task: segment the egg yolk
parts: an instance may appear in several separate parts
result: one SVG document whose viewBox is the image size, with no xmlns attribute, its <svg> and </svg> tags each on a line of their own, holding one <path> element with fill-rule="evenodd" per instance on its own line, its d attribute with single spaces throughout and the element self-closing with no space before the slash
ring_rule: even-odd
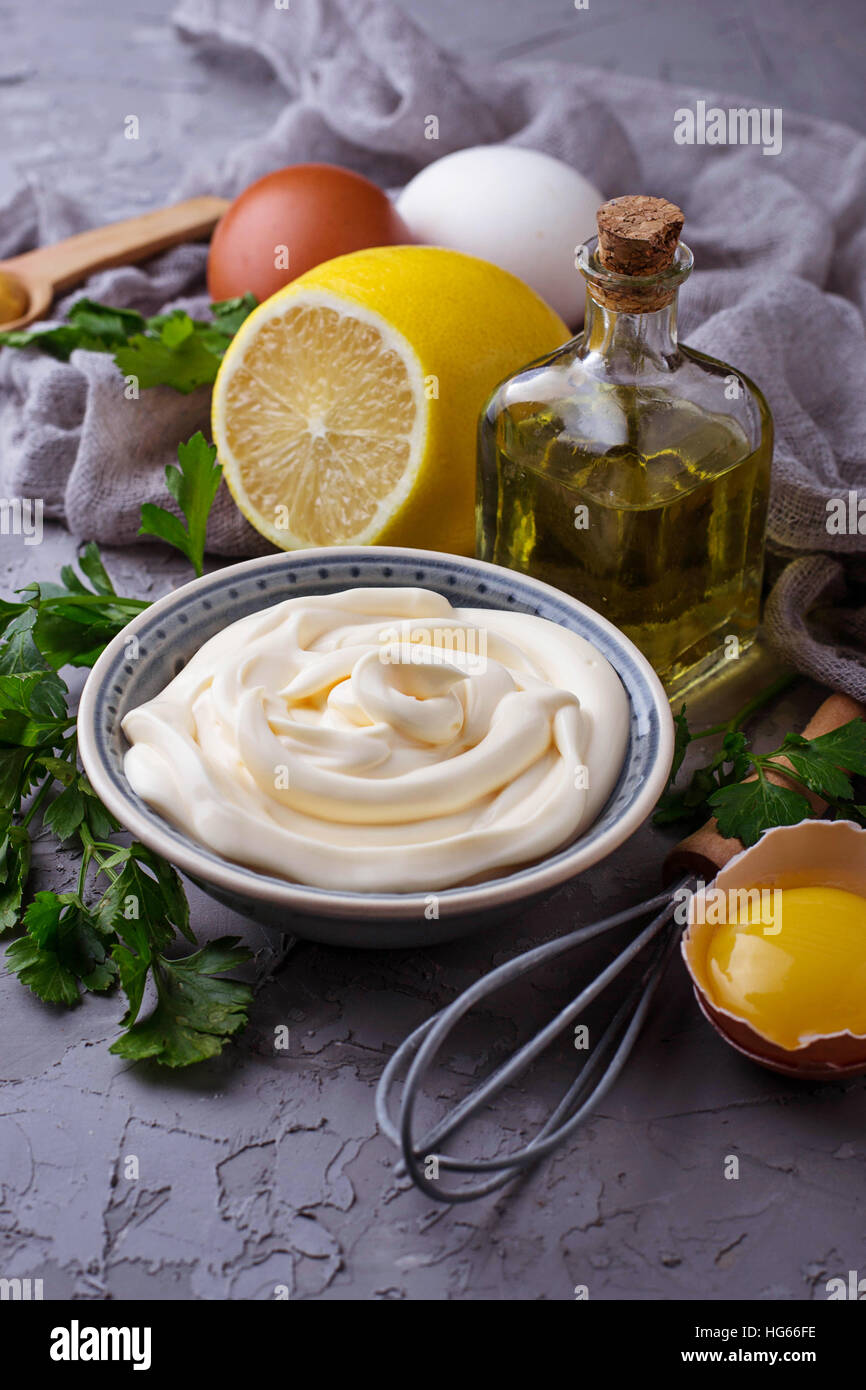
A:
<svg viewBox="0 0 866 1390">
<path fill-rule="evenodd" d="M 866 898 L 841 889 L 811 886 L 777 891 L 772 931 L 743 903 L 744 911 L 739 915 L 735 903 L 727 915 L 733 919 L 716 927 L 707 946 L 706 967 L 711 1001 L 752 1025 L 758 1032 L 790 1051 L 817 1037 L 848 1030 L 857 1035 L 866 1033 Z"/>
</svg>

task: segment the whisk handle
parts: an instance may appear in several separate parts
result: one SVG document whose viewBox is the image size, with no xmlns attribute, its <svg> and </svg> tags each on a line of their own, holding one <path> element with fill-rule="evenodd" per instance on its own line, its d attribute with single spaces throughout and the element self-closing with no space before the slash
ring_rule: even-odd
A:
<svg viewBox="0 0 866 1390">
<path fill-rule="evenodd" d="M 708 880 L 744 848 L 741 840 L 723 837 L 719 832 L 716 819 L 712 817 L 706 824 L 680 842 L 667 856 L 664 867 L 665 883 L 686 873 Z M 804 738 L 815 738 L 827 733 L 857 717 L 866 717 L 866 707 L 843 693 L 834 693 L 821 703 L 803 731 Z M 812 793 L 805 792 L 815 817 L 822 815 L 828 804 Z M 775 784 L 791 787 L 795 784 L 782 773 L 768 775 Z M 790 766 L 786 759 L 777 760 L 780 767 Z M 744 781 L 755 780 L 753 774 Z M 798 792 L 805 789 L 797 785 Z"/>
</svg>

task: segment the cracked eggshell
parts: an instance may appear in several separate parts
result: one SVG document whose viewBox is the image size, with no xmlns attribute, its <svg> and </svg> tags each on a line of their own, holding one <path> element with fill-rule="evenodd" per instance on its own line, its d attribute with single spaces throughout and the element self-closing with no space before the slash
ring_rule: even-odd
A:
<svg viewBox="0 0 866 1390">
<path fill-rule="evenodd" d="M 711 1001 L 706 976 L 706 951 L 715 924 L 703 921 L 702 900 L 710 889 L 787 888 L 811 886 L 818 883 L 866 896 L 866 830 L 848 821 L 804 821 L 794 826 L 778 827 L 765 832 L 757 844 L 731 859 L 712 882 L 694 894 L 688 905 L 688 924 L 680 947 L 701 1010 L 720 1035 L 742 1054 L 770 1070 L 794 1077 L 812 1080 L 837 1080 L 866 1073 L 866 1037 L 846 1031 L 817 1038 L 796 1049 L 785 1049 L 741 1018 Z"/>
</svg>

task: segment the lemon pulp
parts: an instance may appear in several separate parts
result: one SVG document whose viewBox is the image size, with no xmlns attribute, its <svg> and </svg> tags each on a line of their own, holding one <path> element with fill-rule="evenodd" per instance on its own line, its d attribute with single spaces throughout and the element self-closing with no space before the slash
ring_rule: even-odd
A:
<svg viewBox="0 0 866 1390">
<path fill-rule="evenodd" d="M 424 404 L 419 375 L 412 381 L 411 358 L 387 342 L 379 326 L 320 302 L 289 305 L 285 313 L 274 315 L 250 341 L 226 387 L 225 438 L 232 456 L 244 458 L 242 487 L 252 512 L 272 519 L 273 528 L 316 545 L 339 543 L 347 537 L 364 539 L 381 506 L 406 492 L 407 474 L 413 474 L 413 434 Z"/>
<path fill-rule="evenodd" d="M 707 945 L 706 974 L 712 1002 L 750 1023 L 761 1034 L 790 1051 L 818 1037 L 841 1032 L 866 1033 L 866 897 L 834 887 L 808 886 L 780 890 L 771 933 L 761 920 L 752 921 L 747 907 L 740 922 L 736 908 L 728 914 L 732 919 L 716 928 Z"/>
</svg>

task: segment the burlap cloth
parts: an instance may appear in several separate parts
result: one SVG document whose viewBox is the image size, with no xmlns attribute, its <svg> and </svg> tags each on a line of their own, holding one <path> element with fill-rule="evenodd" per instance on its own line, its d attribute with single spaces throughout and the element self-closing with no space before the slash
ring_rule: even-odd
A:
<svg viewBox="0 0 866 1390">
<path fill-rule="evenodd" d="M 735 364 L 762 385 L 775 417 L 776 443 L 769 535 L 775 581 L 765 615 L 768 634 L 783 656 L 822 681 L 866 699 L 866 608 L 857 608 L 857 569 L 864 541 L 859 534 L 827 534 L 827 502 L 866 483 L 866 343 L 866 140 L 847 128 L 784 111 L 782 153 L 766 157 L 758 146 L 677 145 L 673 138 L 675 111 L 701 100 L 726 108 L 743 100 L 555 63 L 483 67 L 444 55 L 400 10 L 380 0 L 293 0 L 289 10 L 277 10 L 272 0 L 238 6 L 229 0 L 185 0 L 174 17 L 184 37 L 206 49 L 250 47 L 270 62 L 286 91 L 286 107 L 271 130 L 233 150 L 217 167 L 191 167 L 175 196 L 208 191 L 231 196 L 272 167 L 309 158 L 349 164 L 391 188 L 452 148 L 505 140 L 547 151 L 576 166 L 608 196 L 635 191 L 663 194 L 685 209 L 687 239 L 699 268 L 681 294 L 680 331 L 691 344 Z M 67 365 L 30 351 L 0 352 L 0 488 L 6 496 L 43 497 L 47 515 L 62 519 L 75 535 L 115 545 L 135 542 L 142 501 L 166 501 L 162 474 L 179 441 L 208 423 L 208 390 L 184 397 L 162 387 L 126 402 L 110 357 L 78 351 Z M 104 272 L 86 286 L 92 298 L 153 313 L 178 302 L 204 312 L 204 247 L 182 247 L 147 266 Z M 88 209 L 30 184 L 0 210 L 0 257 L 88 226 Z M 225 557 L 258 554 L 267 548 L 221 493 L 212 519 L 209 548 Z M 439 116 L 440 139 L 425 140 L 425 116 Z"/>
</svg>

